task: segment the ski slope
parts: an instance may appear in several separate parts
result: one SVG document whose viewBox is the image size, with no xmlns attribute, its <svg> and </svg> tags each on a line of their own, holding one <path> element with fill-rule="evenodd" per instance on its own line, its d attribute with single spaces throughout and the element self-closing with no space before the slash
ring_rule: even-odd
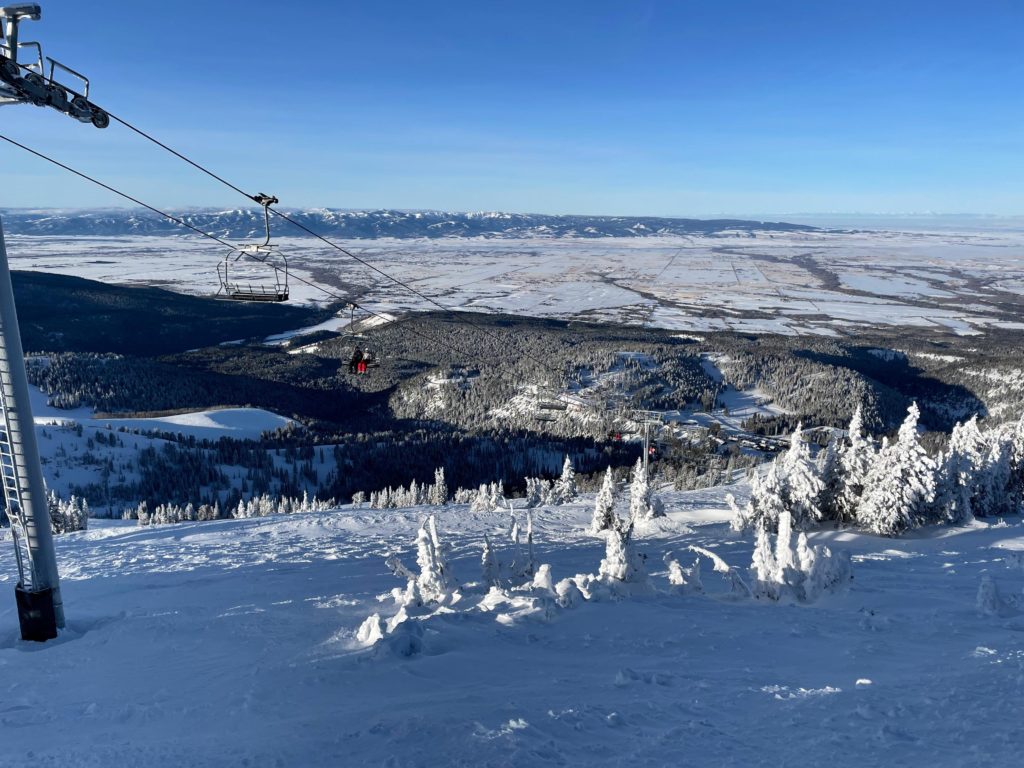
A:
<svg viewBox="0 0 1024 768">
<path fill-rule="evenodd" d="M 496 612 L 458 612 L 426 622 L 422 653 L 407 658 L 357 644 L 354 632 L 370 613 L 388 611 L 376 598 L 400 584 L 383 563 L 393 553 L 412 568 L 414 535 L 426 509 L 380 511 L 344 509 L 328 513 L 143 528 L 124 522 L 94 522 L 95 528 L 56 539 L 69 627 L 56 642 L 33 646 L 17 640 L 10 543 L 0 546 L 0 667 L 0 766 L 501 766 L 643 766 L 864 765 L 1005 766 L 1019 764 L 1021 739 L 1017 705 L 1024 691 L 1024 615 L 1007 601 L 996 616 L 977 613 L 974 599 L 983 573 L 992 575 L 1006 596 L 1024 587 L 1024 528 L 1016 518 L 1007 524 L 923 531 L 902 540 L 823 530 L 810 538 L 853 553 L 855 579 L 845 591 L 808 607 L 716 598 L 727 586 L 704 566 L 706 596 L 669 594 L 661 555 L 695 545 L 708 547 L 734 566 L 748 565 L 753 542 L 729 534 L 722 488 L 664 496 L 671 515 L 639 538 L 659 594 L 615 602 L 588 603 L 549 615 L 500 620 Z M 537 560 L 551 564 L 555 579 L 597 570 L 604 544 L 582 533 L 593 507 L 590 499 L 536 513 Z M 463 583 L 479 580 L 482 534 L 488 533 L 505 563 L 512 559 L 508 512 L 475 513 L 452 505 L 437 516 L 441 537 L 451 545 L 453 574 Z"/>
</svg>

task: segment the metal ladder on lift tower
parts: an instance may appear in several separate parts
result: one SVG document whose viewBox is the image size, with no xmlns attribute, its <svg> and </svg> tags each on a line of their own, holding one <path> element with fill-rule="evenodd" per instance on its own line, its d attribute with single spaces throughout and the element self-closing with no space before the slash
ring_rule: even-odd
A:
<svg viewBox="0 0 1024 768">
<path fill-rule="evenodd" d="M 28 539 L 28 528 L 25 524 L 21 492 L 24 463 L 21 437 L 11 417 L 15 401 L 11 380 L 10 361 L 3 334 L 0 332 L 0 411 L 3 415 L 0 419 L 0 473 L 6 505 L 5 509 L 14 541 L 20 583 L 27 589 L 33 589 L 37 582 Z"/>
</svg>

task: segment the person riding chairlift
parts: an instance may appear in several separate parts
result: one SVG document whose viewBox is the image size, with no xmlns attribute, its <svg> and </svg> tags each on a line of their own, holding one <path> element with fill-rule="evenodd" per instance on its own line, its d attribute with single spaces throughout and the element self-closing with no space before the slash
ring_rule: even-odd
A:
<svg viewBox="0 0 1024 768">
<path fill-rule="evenodd" d="M 357 366 L 357 372 L 361 374 L 367 374 L 369 363 L 373 361 L 373 353 L 369 350 L 364 351 L 360 360 Z"/>
<path fill-rule="evenodd" d="M 353 355 L 350 361 L 349 372 L 353 374 L 358 373 L 365 373 L 366 365 L 364 361 L 364 354 L 361 348 L 357 345 L 354 350 Z"/>
</svg>

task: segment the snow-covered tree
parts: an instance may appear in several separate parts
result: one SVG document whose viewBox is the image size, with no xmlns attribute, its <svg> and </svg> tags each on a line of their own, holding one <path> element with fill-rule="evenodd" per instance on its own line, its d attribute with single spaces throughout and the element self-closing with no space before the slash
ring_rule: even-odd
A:
<svg viewBox="0 0 1024 768">
<path fill-rule="evenodd" d="M 630 490 L 630 520 L 647 520 L 664 516 L 664 508 L 660 500 L 654 494 L 648 480 L 647 474 L 644 469 L 642 459 L 638 459 L 632 471 Z"/>
<path fill-rule="evenodd" d="M 534 545 L 533 514 L 531 510 L 527 510 L 526 515 L 527 522 L 526 531 L 527 558 L 523 573 L 527 578 L 531 578 L 535 575 L 537 567 L 534 554 Z"/>
<path fill-rule="evenodd" d="M 810 547 L 805 533 L 800 532 L 795 547 L 792 540 L 792 522 L 790 513 L 784 512 L 779 519 L 778 534 L 773 548 L 768 532 L 762 527 L 758 530 L 750 568 L 753 584 L 753 592 L 756 596 L 774 600 L 788 597 L 801 602 L 813 602 L 822 594 L 833 589 L 849 580 L 851 574 L 849 557 L 846 553 L 834 554 L 825 545 Z"/>
<path fill-rule="evenodd" d="M 980 478 L 984 469 L 989 447 L 977 424 L 977 415 L 966 422 L 956 424 L 952 431 L 949 443 L 939 462 L 936 476 L 935 517 L 957 524 L 968 522 L 975 516 L 972 500 L 977 482 Z"/>
<path fill-rule="evenodd" d="M 544 503 L 545 491 L 542 479 L 525 477 L 526 487 L 524 506 L 527 508 L 535 508 L 540 506 Z"/>
<path fill-rule="evenodd" d="M 758 524 L 751 568 L 752 580 L 756 593 L 774 600 L 780 597 L 776 574 L 777 568 L 775 557 L 768 532 L 765 526 Z"/>
<path fill-rule="evenodd" d="M 823 520 L 838 520 L 840 516 L 839 509 L 839 501 L 843 488 L 843 477 L 841 459 L 841 448 L 838 438 L 833 434 L 825 448 L 819 452 L 816 462 L 816 471 L 822 485 L 822 489 L 818 499 L 818 506 Z"/>
<path fill-rule="evenodd" d="M 52 489 L 47 497 L 52 534 L 62 534 L 87 529 L 88 525 L 89 511 L 88 503 L 84 498 L 80 498 L 73 494 L 68 500 L 60 499 Z"/>
<path fill-rule="evenodd" d="M 566 454 L 561 475 L 555 483 L 551 493 L 549 503 L 557 505 L 567 503 L 575 500 L 579 494 L 576 482 L 575 471 L 571 458 Z"/>
<path fill-rule="evenodd" d="M 435 506 L 442 506 L 448 503 L 449 492 L 445 476 L 444 467 L 440 467 L 435 470 L 434 484 L 430 489 L 430 503 Z"/>
<path fill-rule="evenodd" d="M 602 486 L 596 498 L 594 513 L 588 531 L 592 534 L 597 534 L 603 531 L 611 530 L 617 521 L 617 517 L 614 510 L 615 502 L 615 483 L 611 467 L 607 467 Z"/>
<path fill-rule="evenodd" d="M 490 511 L 490 491 L 487 484 L 481 483 L 472 501 L 470 508 L 471 513 Z"/>
<path fill-rule="evenodd" d="M 704 590 L 700 574 L 700 557 L 698 556 L 691 567 L 687 568 L 681 565 L 678 560 L 673 557 L 671 553 L 665 553 L 663 559 L 668 569 L 668 580 L 674 591 L 680 594 L 701 594 Z"/>
<path fill-rule="evenodd" d="M 444 549 L 437 534 L 435 517 L 431 513 L 422 523 L 417 535 L 417 564 L 420 570 L 416 582 L 419 594 L 424 602 L 445 602 L 450 595 L 454 586 L 450 576 Z"/>
<path fill-rule="evenodd" d="M 1019 511 L 1024 500 L 1024 414 L 1018 421 L 1005 428 L 1004 440 L 1005 450 L 1009 467 L 1010 477 L 1008 485 L 1007 504 L 1011 510 Z"/>
<path fill-rule="evenodd" d="M 763 475 L 757 474 L 752 478 L 750 500 L 743 510 L 732 503 L 733 513 L 732 527 L 738 531 L 748 530 L 763 526 L 769 531 L 776 531 L 781 512 L 788 510 L 797 526 L 805 527 L 823 518 L 818 502 L 824 488 L 799 425 L 791 437 L 790 447 L 786 453 L 775 459 Z"/>
<path fill-rule="evenodd" d="M 920 444 L 917 433 L 919 410 L 915 402 L 908 410 L 908 414 L 900 428 L 897 439 L 890 444 L 885 440 L 865 481 L 865 492 L 857 511 L 858 523 L 878 534 L 893 536 L 918 525 L 926 520 L 935 498 L 935 464 Z"/>
<path fill-rule="evenodd" d="M 489 501 L 490 509 L 493 510 L 497 509 L 505 505 L 506 501 L 503 482 L 499 482 L 490 483 L 489 490 Z"/>
<path fill-rule="evenodd" d="M 496 555 L 487 534 L 484 534 L 484 544 L 481 559 L 482 576 L 484 583 L 490 586 L 500 586 L 501 581 L 500 572 L 500 566 Z"/>
<path fill-rule="evenodd" d="M 765 474 L 755 474 L 751 480 L 750 499 L 744 509 L 732 504 L 734 516 L 732 522 L 733 530 L 740 531 L 764 527 L 769 530 L 776 530 L 780 513 L 786 510 L 786 494 L 785 483 L 781 476 L 780 463 L 776 460 L 770 464 Z"/>
<path fill-rule="evenodd" d="M 822 519 L 822 514 L 817 502 L 823 490 L 823 485 L 814 462 L 811 457 L 809 447 L 803 438 L 802 425 L 798 425 L 790 439 L 790 449 L 783 455 L 781 463 L 785 505 L 791 515 L 795 526 L 801 528 Z"/>
<path fill-rule="evenodd" d="M 606 532 L 606 552 L 599 569 L 599 578 L 609 584 L 622 583 L 636 585 L 647 584 L 649 580 L 642 556 L 637 553 L 632 538 L 634 528 L 632 522 L 625 523 L 617 519 L 612 528 Z"/>
<path fill-rule="evenodd" d="M 875 461 L 876 451 L 874 441 L 864 426 L 862 408 L 859 404 L 854 413 L 848 428 L 848 442 L 840 452 L 840 487 L 835 505 L 837 520 L 841 523 L 856 523 L 856 513 L 863 494 L 868 474 Z"/>
</svg>

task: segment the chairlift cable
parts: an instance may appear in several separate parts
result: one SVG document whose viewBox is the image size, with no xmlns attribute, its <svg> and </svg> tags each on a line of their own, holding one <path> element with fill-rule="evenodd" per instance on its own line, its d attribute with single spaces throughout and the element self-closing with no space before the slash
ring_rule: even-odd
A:
<svg viewBox="0 0 1024 768">
<path fill-rule="evenodd" d="M 377 267 L 286 214 L 266 204 L 263 194 L 252 195 L 200 163 L 193 160 L 122 117 L 103 109 L 102 111 L 109 120 L 113 120 L 145 139 L 175 156 L 225 186 L 264 207 L 279 217 L 403 288 L 453 317 L 458 317 L 455 311 L 400 279 Z M 225 246 L 229 245 L 226 241 L 215 238 L 182 220 L 157 209 L 50 158 L 4 136 L 6 141 L 49 161 L 60 167 L 100 186 L 198 233 L 216 240 Z M 464 317 L 459 319 L 492 339 L 503 342 L 502 337 Z M 61 88 L 67 93 L 87 100 L 85 96 L 74 89 L 62 84 Z M 11 62 L 21 69 L 32 71 L 31 67 L 22 63 Z M 300 278 L 295 279 L 319 289 L 324 289 Z M 342 300 L 346 300 L 324 290 L 324 292 Z"/>
<path fill-rule="evenodd" d="M 118 196 L 186 228 L 235 252 L 239 251 L 238 246 L 193 225 L 181 218 L 164 211 L 45 154 L 23 144 L 1 133 L 0 139 L 70 173 L 94 184 Z M 306 278 L 292 274 L 293 279 L 321 292 L 329 297 L 356 307 L 394 326 L 404 321 L 395 321 L 393 317 L 377 312 Z M 452 344 L 435 338 L 410 327 L 405 329 L 425 340 L 449 349 L 465 357 L 481 359 L 479 355 L 460 349 Z M 252 254 L 244 253 L 249 258 L 253 258 Z"/>
<path fill-rule="evenodd" d="M 269 206 L 270 212 L 287 222 L 326 244 L 371 270 L 400 286 L 424 301 L 454 317 L 459 316 L 453 309 L 417 289 L 410 284 L 365 260 L 348 249 L 336 243 L 280 210 Z M 259 195 L 252 195 L 195 160 L 174 149 L 149 133 L 116 114 L 107 112 L 110 118 L 140 136 L 177 157 L 211 178 L 250 200 L 260 204 Z M 504 341 L 500 336 L 464 317 L 459 319 L 495 340 Z"/>
</svg>

